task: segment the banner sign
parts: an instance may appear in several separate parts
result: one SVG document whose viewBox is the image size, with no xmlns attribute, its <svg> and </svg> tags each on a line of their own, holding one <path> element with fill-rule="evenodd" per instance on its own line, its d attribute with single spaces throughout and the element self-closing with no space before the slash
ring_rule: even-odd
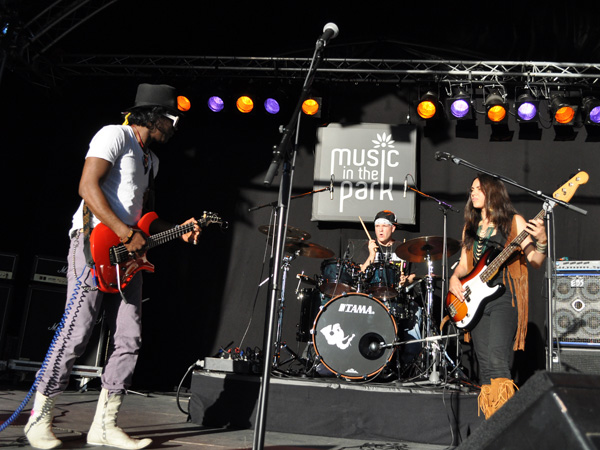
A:
<svg viewBox="0 0 600 450">
<path fill-rule="evenodd" d="M 315 190 L 324 188 L 333 182 L 333 195 L 318 194 L 313 196 L 312 214 L 311 221 L 336 221 L 359 222 L 359 216 L 366 222 L 371 222 L 378 211 L 386 209 L 395 212 L 399 224 L 415 224 L 415 194 L 409 189 L 404 196 L 404 186 L 405 180 L 413 187 L 416 183 L 416 128 L 412 126 L 397 126 L 385 124 L 359 124 L 347 126 L 333 123 L 318 130 L 318 141 L 315 152 L 314 183 Z"/>
</svg>

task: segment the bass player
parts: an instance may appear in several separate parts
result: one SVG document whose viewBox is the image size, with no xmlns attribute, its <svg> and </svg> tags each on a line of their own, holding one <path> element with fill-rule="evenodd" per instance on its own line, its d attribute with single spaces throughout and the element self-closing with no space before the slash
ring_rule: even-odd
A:
<svg viewBox="0 0 600 450">
<path fill-rule="evenodd" d="M 514 208 L 503 182 L 487 174 L 478 174 L 472 183 L 464 215 L 465 221 L 462 238 L 462 249 L 459 263 L 449 281 L 449 290 L 459 301 L 464 302 L 466 294 L 462 279 L 468 276 L 481 259 L 494 247 L 502 249 L 524 230 L 529 235 L 520 243 L 520 248 L 500 268 L 494 280 L 506 286 L 504 293 L 493 300 L 481 303 L 480 318 L 471 330 L 472 340 L 479 364 L 481 389 L 479 397 L 479 407 L 487 419 L 515 393 L 515 386 L 511 376 L 511 366 L 515 350 L 524 350 L 528 319 L 528 275 L 527 262 L 534 268 L 540 268 L 546 258 L 547 246 L 547 237 L 543 219 L 525 220 Z"/>
</svg>

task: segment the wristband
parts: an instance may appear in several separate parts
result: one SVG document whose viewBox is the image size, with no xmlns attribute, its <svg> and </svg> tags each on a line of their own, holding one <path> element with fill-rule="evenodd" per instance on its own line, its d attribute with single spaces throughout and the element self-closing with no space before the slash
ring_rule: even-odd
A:
<svg viewBox="0 0 600 450">
<path fill-rule="evenodd" d="M 134 230 L 130 228 L 130 229 L 129 233 L 127 237 L 123 239 L 120 239 L 120 241 L 124 244 L 129 244 L 133 238 L 134 232 Z"/>
</svg>

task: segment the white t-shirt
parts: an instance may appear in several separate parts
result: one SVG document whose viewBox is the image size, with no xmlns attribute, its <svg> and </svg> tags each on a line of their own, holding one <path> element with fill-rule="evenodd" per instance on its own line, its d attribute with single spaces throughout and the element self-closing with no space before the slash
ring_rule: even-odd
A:
<svg viewBox="0 0 600 450">
<path fill-rule="evenodd" d="M 130 126 L 122 125 L 109 125 L 102 128 L 92 139 L 86 157 L 98 157 L 110 162 L 113 166 L 102 183 L 101 188 L 111 208 L 122 221 L 129 225 L 135 225 L 140 219 L 142 214 L 144 195 L 148 187 L 150 171 L 144 169 L 144 153 L 137 140 L 134 131 Z M 72 227 L 69 233 L 83 227 L 83 200 L 73 217 Z M 150 150 L 149 165 L 156 177 L 158 170 L 158 157 Z M 92 226 L 98 225 L 99 221 L 94 215 L 92 219 Z"/>
</svg>

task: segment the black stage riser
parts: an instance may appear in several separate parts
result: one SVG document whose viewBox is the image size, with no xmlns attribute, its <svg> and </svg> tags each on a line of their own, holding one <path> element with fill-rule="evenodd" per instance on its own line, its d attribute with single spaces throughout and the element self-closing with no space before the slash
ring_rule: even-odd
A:
<svg viewBox="0 0 600 450">
<path fill-rule="evenodd" d="M 600 448 L 600 376 L 553 373 L 543 371 L 537 373 L 528 380 L 518 393 L 489 419 L 478 428 L 457 450 L 510 450 L 543 449 L 595 450 Z"/>
<path fill-rule="evenodd" d="M 484 420 L 477 415 L 477 394 L 452 390 L 400 387 L 394 383 L 356 383 L 335 379 L 271 378 L 268 399 L 266 431 L 359 439 L 405 441 L 445 445 L 455 445 L 465 439 Z M 194 371 L 191 386 L 190 414 L 192 422 L 209 427 L 219 427 L 250 428 L 254 426 L 260 379 L 256 376 Z"/>
</svg>

